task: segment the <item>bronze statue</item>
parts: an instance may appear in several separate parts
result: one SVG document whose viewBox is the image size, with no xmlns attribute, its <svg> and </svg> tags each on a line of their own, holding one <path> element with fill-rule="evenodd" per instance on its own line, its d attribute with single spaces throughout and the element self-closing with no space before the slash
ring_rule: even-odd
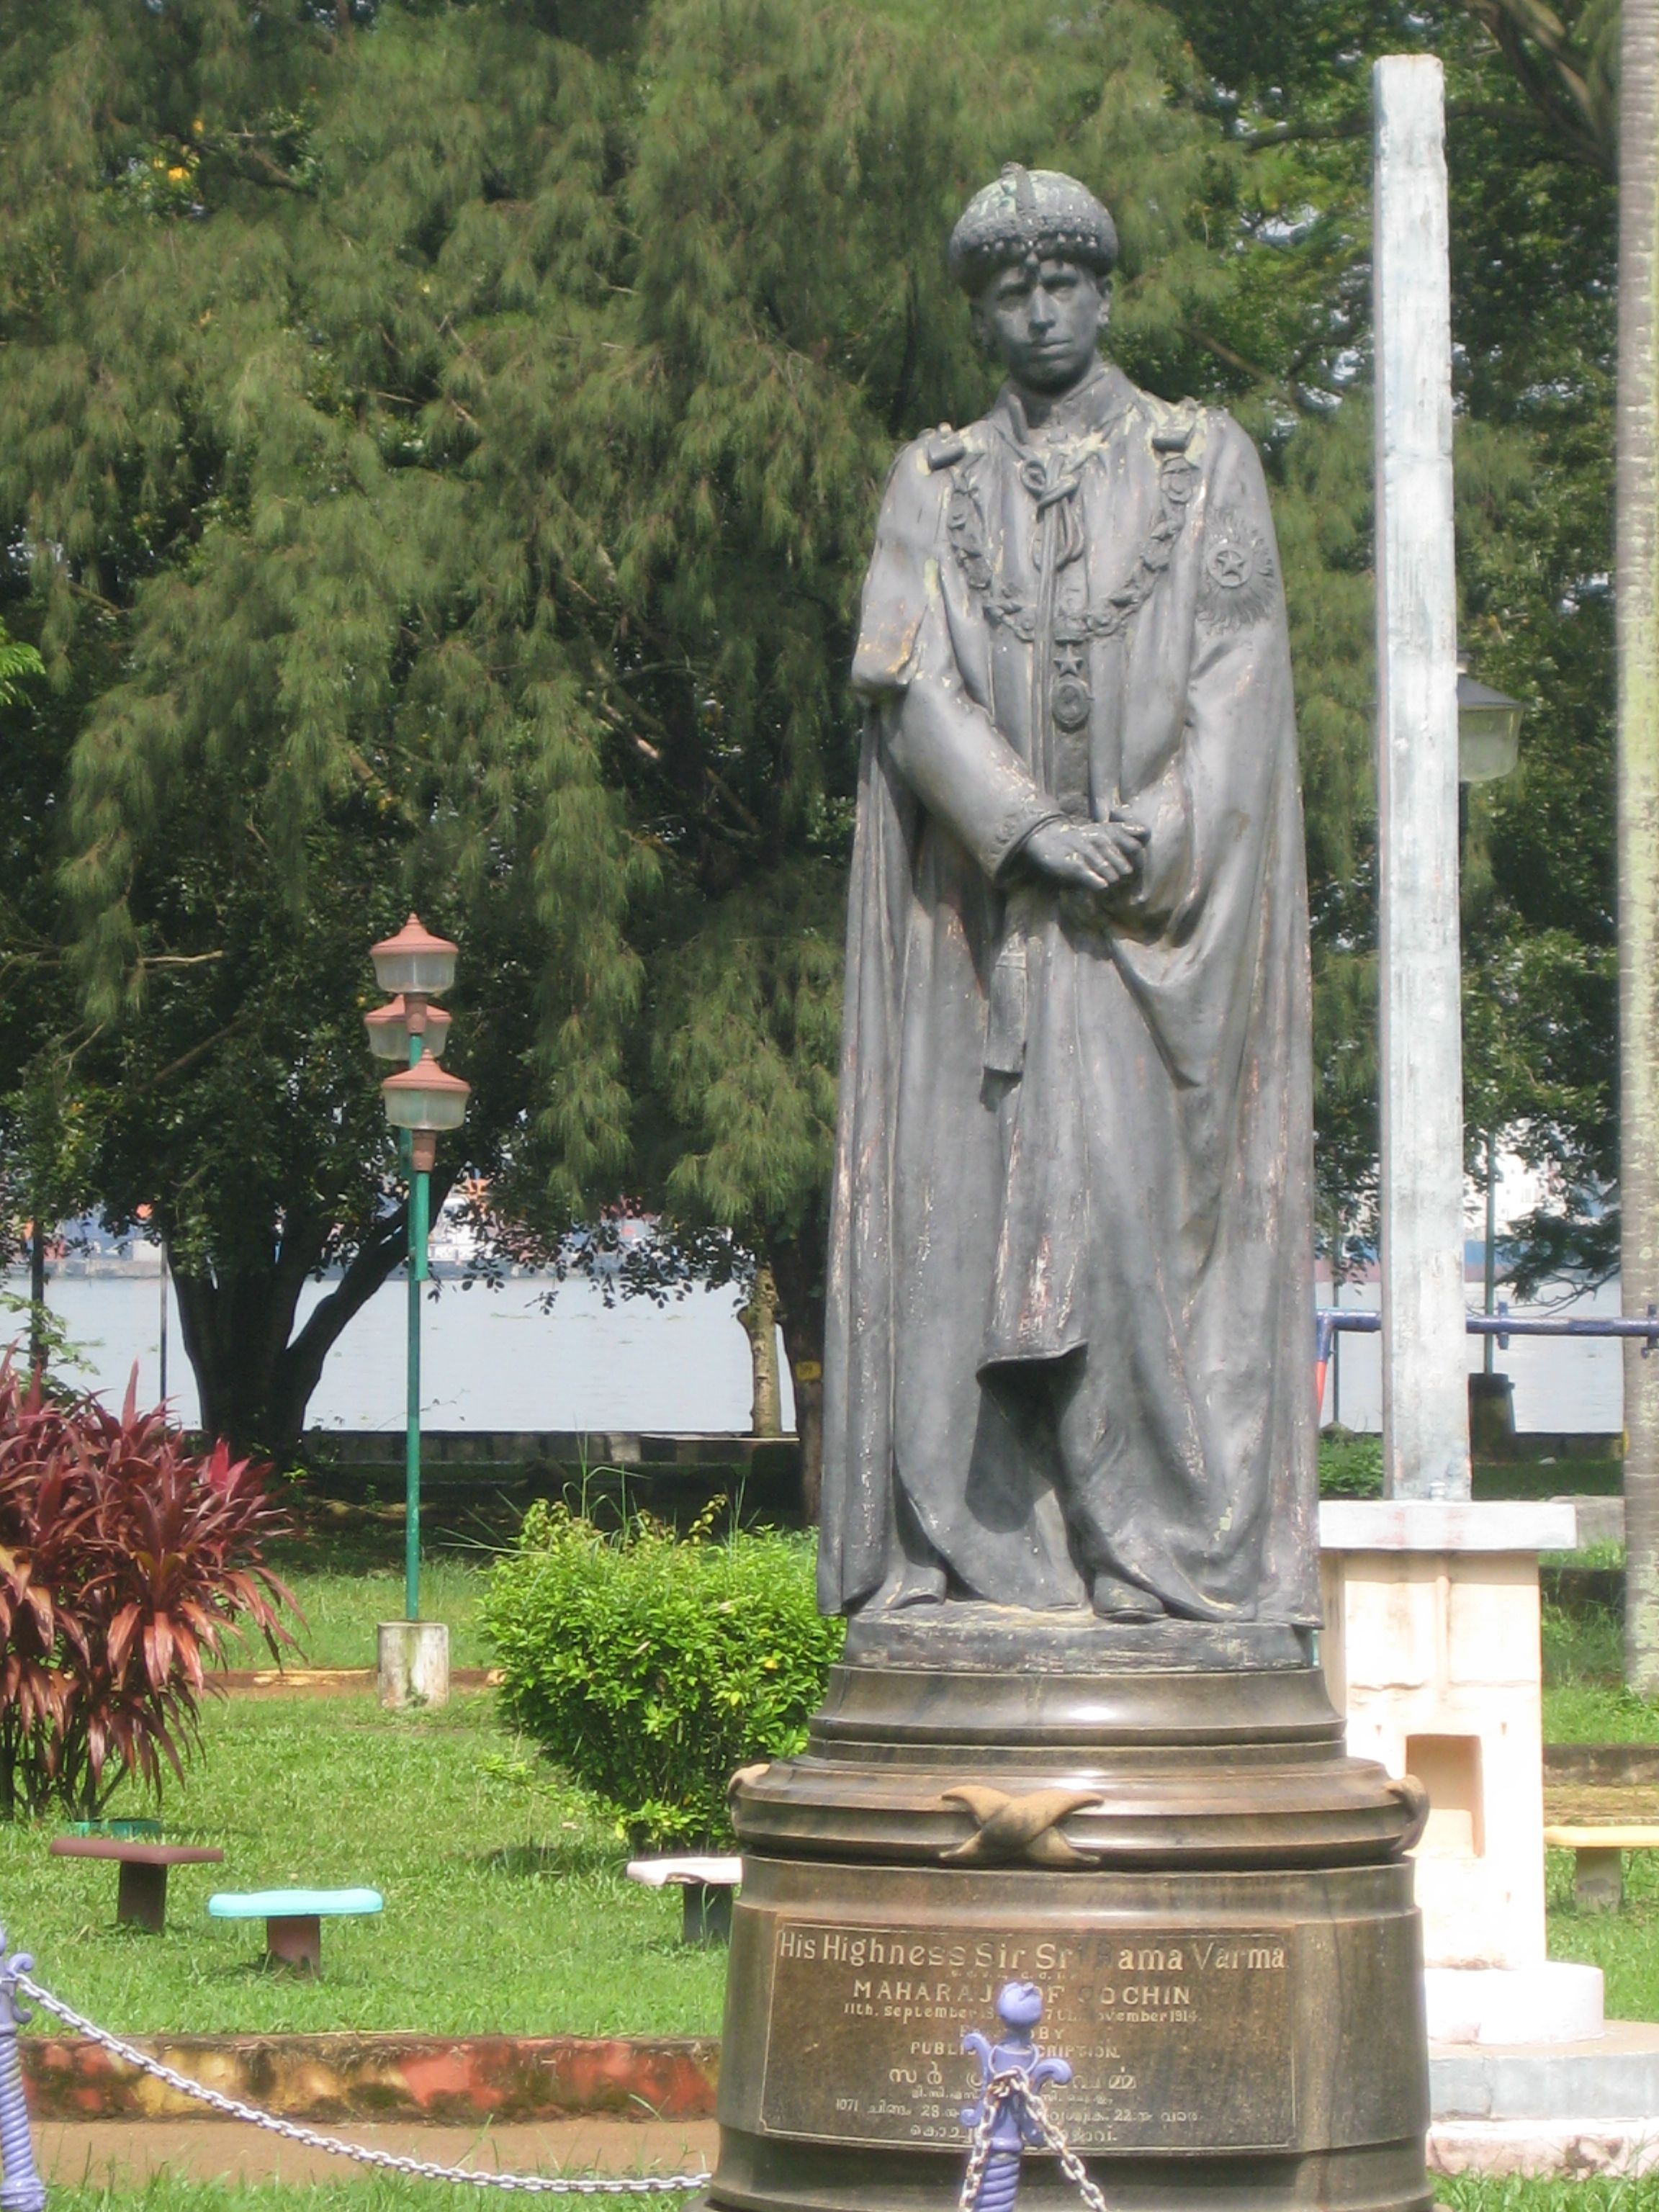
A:
<svg viewBox="0 0 1659 2212">
<path fill-rule="evenodd" d="M 971 201 L 951 239 L 951 265 L 1007 380 L 986 417 L 908 446 L 890 476 L 865 592 L 853 681 L 867 706 L 848 931 L 846 1019 L 829 1286 L 821 1594 L 827 1609 L 858 1612 L 966 1599 L 1037 1609 L 1087 1607 L 1112 1621 L 1316 1622 L 1310 1200 L 1310 995 L 1304 853 L 1285 620 L 1266 491 L 1255 447 L 1226 414 L 1144 394 L 1099 356 L 1117 240 L 1107 210 L 1071 178 L 1012 167 Z"/>
</svg>

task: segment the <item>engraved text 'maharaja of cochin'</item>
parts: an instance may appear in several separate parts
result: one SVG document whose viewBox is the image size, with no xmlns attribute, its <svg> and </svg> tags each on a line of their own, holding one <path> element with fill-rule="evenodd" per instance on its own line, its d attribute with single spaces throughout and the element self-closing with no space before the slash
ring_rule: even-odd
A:
<svg viewBox="0 0 1659 2212">
<path fill-rule="evenodd" d="M 769 2069 L 761 2095 L 761 2125 L 788 2135 L 876 2143 L 960 2143 L 958 2112 L 973 2078 L 962 2053 L 963 2032 L 994 2017 L 996 1990 L 1011 1976 L 1033 1978 L 1044 1991 L 1044 2042 L 1072 2060 L 1074 2081 L 1046 2094 L 1055 2118 L 1077 2148 L 1289 2148 L 1296 2141 L 1294 1932 L 1284 1929 L 1198 1927 L 991 1935 L 982 1927 L 850 1927 L 782 1919 L 775 1937 L 768 2050 L 789 2053 L 787 2064 Z"/>
</svg>

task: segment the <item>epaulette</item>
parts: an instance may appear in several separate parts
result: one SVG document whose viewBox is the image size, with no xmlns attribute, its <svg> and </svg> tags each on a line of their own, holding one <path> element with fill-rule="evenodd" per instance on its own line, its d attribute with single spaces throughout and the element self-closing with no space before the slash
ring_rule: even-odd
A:
<svg viewBox="0 0 1659 2212">
<path fill-rule="evenodd" d="M 967 450 L 965 440 L 948 424 L 942 424 L 937 431 L 927 435 L 923 441 L 924 454 L 929 471 L 934 472 L 951 467 L 963 458 Z"/>
<path fill-rule="evenodd" d="M 1153 450 L 1161 454 L 1185 453 L 1198 428 L 1202 411 L 1194 401 L 1187 400 L 1172 409 L 1166 427 L 1153 432 L 1151 441 Z"/>
</svg>

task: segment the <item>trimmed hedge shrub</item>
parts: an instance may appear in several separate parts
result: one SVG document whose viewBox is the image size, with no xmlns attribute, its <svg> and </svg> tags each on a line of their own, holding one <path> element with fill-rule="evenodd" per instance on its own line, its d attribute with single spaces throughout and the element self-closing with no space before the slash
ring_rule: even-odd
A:
<svg viewBox="0 0 1659 2212">
<path fill-rule="evenodd" d="M 726 1784 L 740 1765 L 798 1752 L 842 1643 L 843 1623 L 819 1616 L 814 1597 L 812 1544 L 807 1537 L 735 1530 L 717 1539 L 710 1534 L 711 1510 L 684 1537 L 646 1516 L 632 1517 L 619 1534 L 608 1534 L 561 1505 L 532 1506 L 515 1545 L 493 1568 L 481 1617 L 503 1668 L 503 1711 L 560 1766 L 606 1803 L 635 1849 L 731 1844 Z"/>
</svg>

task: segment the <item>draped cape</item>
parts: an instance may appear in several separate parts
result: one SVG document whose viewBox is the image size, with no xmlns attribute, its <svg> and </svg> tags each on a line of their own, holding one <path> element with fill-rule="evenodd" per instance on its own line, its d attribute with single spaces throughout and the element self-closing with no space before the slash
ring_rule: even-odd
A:
<svg viewBox="0 0 1659 2212">
<path fill-rule="evenodd" d="M 907 447 L 890 475 L 864 597 L 854 681 L 866 705 L 852 878 L 827 1313 L 820 1596 L 827 1610 L 856 1610 L 908 1559 L 927 1562 L 950 1595 L 1041 1607 L 1082 1603 L 1103 1567 L 1190 1618 L 1317 1620 L 1311 1322 L 1310 994 L 1304 851 L 1285 614 L 1265 487 L 1254 446 L 1225 415 L 1159 403 L 1103 365 L 1036 435 L 1011 389 L 981 422 Z M 1132 884 L 1104 896 L 1044 887 L 1021 857 L 1036 827 L 1118 805 L 1148 832 Z"/>
</svg>

